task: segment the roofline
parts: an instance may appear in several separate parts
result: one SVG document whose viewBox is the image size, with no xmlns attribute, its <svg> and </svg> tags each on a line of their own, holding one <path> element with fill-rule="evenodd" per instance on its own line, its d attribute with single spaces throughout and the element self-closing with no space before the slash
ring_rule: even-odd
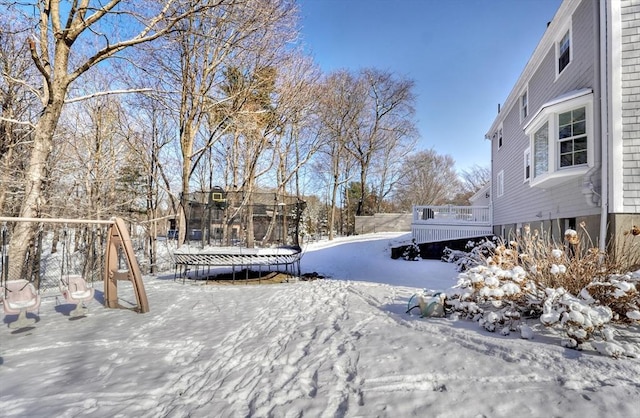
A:
<svg viewBox="0 0 640 418">
<path fill-rule="evenodd" d="M 474 200 L 479 197 L 483 194 L 489 191 L 491 185 L 491 181 L 488 181 L 470 197 L 469 198 L 470 201 Z"/>
<path fill-rule="evenodd" d="M 593 94 L 593 90 L 590 88 L 585 88 L 571 91 L 554 98 L 540 106 L 536 113 L 532 115 L 529 121 L 523 126 L 523 130 L 527 131 L 526 130 L 546 108 L 578 98 L 584 96 L 588 95 Z"/>
<path fill-rule="evenodd" d="M 509 112 L 513 105 L 517 103 L 520 93 L 525 87 L 527 82 L 542 62 L 549 50 L 554 44 L 557 38 L 561 35 L 560 31 L 564 30 L 567 19 L 571 17 L 579 5 L 581 4 L 582 0 L 564 0 L 561 4 L 534 51 L 511 91 L 502 107 L 502 111 L 497 115 L 489 130 L 485 135 L 485 139 L 490 139 L 492 134 L 498 127 L 504 118 L 503 116 Z"/>
</svg>

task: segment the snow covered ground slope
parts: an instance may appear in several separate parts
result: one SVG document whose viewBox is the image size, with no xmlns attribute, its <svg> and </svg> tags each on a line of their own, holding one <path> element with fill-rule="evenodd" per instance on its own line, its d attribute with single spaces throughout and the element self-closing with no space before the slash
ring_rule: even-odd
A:
<svg viewBox="0 0 640 418">
<path fill-rule="evenodd" d="M 408 299 L 419 288 L 443 288 L 455 284 L 453 266 L 436 261 L 391 260 L 388 253 L 389 242 L 397 237 L 386 234 L 307 246 L 302 261 L 303 272 L 316 271 L 333 279 L 273 285 L 218 286 L 173 282 L 172 276 L 144 278 L 151 311 L 141 315 L 124 310 L 107 310 L 100 305 L 102 286 L 96 286 L 96 300 L 89 303 L 90 315 L 70 322 L 67 305 L 56 305 L 56 297 L 44 297 L 36 329 L 14 335 L 5 325 L 0 330 L 0 415 L 8 417 L 247 417 L 395 417 L 418 416 L 441 417 L 633 417 L 640 411 L 640 360 L 627 358 L 616 360 L 586 351 L 581 352 L 559 347 L 558 337 L 531 322 L 536 334 L 532 341 L 483 331 L 473 322 L 444 319 L 423 319 L 405 314 Z M 627 343 L 640 344 L 640 329 L 626 330 Z"/>
</svg>

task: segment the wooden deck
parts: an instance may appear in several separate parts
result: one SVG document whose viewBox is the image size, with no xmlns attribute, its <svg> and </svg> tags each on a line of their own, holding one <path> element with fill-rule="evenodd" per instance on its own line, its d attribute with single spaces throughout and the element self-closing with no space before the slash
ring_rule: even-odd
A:
<svg viewBox="0 0 640 418">
<path fill-rule="evenodd" d="M 493 234 L 491 208 L 483 206 L 457 206 L 448 205 L 444 206 L 413 206 L 412 236 L 418 244 L 461 239 L 482 237 Z"/>
</svg>

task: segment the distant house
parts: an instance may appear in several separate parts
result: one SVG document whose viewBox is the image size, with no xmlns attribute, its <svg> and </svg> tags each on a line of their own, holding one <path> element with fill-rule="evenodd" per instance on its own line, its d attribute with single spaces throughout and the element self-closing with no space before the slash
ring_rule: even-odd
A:
<svg viewBox="0 0 640 418">
<path fill-rule="evenodd" d="M 580 229 L 583 222 L 594 244 L 599 243 L 601 250 L 612 236 L 640 224 L 640 0 L 564 0 L 486 135 L 491 141 L 492 164 L 491 201 L 494 234 L 506 237 L 520 232 L 525 225 L 551 234 L 553 238 L 560 239 L 567 228 Z"/>
<path fill-rule="evenodd" d="M 491 202 L 490 197 L 491 184 L 492 183 L 488 182 L 481 187 L 469 199 L 469 203 L 473 206 L 489 206 Z"/>
</svg>

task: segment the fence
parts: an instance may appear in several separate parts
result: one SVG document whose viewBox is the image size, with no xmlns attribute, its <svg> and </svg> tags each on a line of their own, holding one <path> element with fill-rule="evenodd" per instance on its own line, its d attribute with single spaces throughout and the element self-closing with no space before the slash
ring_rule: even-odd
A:
<svg viewBox="0 0 640 418">
<path fill-rule="evenodd" d="M 82 275 L 88 283 L 103 280 L 108 223 L 87 225 L 43 222 L 39 220 L 32 221 L 34 232 L 34 240 L 30 243 L 24 260 L 10 260 L 9 255 L 12 227 L 14 223 L 4 219 L 0 225 L 2 237 L 0 244 L 1 248 L 0 269 L 3 278 L 12 277 L 18 277 L 29 280 L 41 292 L 58 291 L 61 275 L 74 274 Z"/>
<path fill-rule="evenodd" d="M 17 218 L 0 217 L 0 230 L 2 234 L 0 240 L 0 271 L 3 277 L 14 277 L 18 275 L 30 281 L 41 291 L 56 289 L 62 273 L 82 275 L 88 281 L 102 281 L 106 247 L 107 231 L 113 221 L 109 220 L 78 220 L 68 219 L 64 221 L 34 218 L 30 222 L 35 230 L 33 241 L 30 245 L 25 259 L 21 262 L 8 259 L 9 247 L 13 228 Z M 138 224 L 130 223 L 128 228 L 131 239 L 142 272 L 149 272 L 151 261 L 149 255 L 149 237 L 145 228 Z M 170 271 L 174 265 L 173 251 L 176 247 L 176 241 L 167 241 L 162 237 L 154 244 L 157 246 L 156 257 L 153 262 L 159 270 Z"/>
<path fill-rule="evenodd" d="M 370 216 L 355 216 L 355 232 L 358 234 L 381 232 L 407 232 L 411 230 L 412 215 L 408 213 L 381 213 Z"/>
</svg>

